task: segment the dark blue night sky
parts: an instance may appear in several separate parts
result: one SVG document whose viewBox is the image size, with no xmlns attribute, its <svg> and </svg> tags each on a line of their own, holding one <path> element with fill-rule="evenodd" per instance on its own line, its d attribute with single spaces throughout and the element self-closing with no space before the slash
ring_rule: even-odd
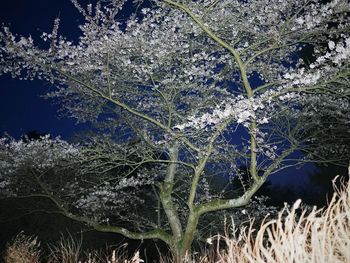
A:
<svg viewBox="0 0 350 263">
<path fill-rule="evenodd" d="M 36 130 L 42 133 L 49 133 L 55 136 L 60 135 L 64 138 L 68 138 L 81 128 L 75 125 L 75 119 L 59 118 L 57 111 L 58 107 L 52 104 L 52 101 L 39 97 L 44 94 L 50 87 L 44 83 L 39 81 L 26 81 L 14 80 L 8 75 L 4 75 L 0 77 L 0 86 L 1 90 L 0 101 L 0 133 L 2 136 L 5 132 L 16 138 L 17 138 L 31 130 Z M 51 1 L 39 0 L 11 0 L 2 2 L 0 12 L 0 22 L 10 27 L 12 32 L 27 36 L 30 34 L 37 41 L 42 32 L 51 32 L 53 25 L 53 21 L 58 15 L 61 19 L 60 32 L 72 39 L 76 39 L 79 34 L 78 23 L 81 18 L 78 12 L 69 0 L 55 0 Z"/>
<path fill-rule="evenodd" d="M 54 136 L 60 136 L 65 139 L 69 138 L 77 132 L 83 129 L 84 126 L 74 124 L 76 120 L 65 118 L 60 118 L 58 113 L 59 105 L 53 105 L 52 101 L 39 97 L 52 87 L 40 81 L 26 81 L 14 80 L 8 75 L 4 75 L 0 77 L 0 135 L 7 133 L 15 138 L 19 138 L 29 131 L 35 130 L 41 133 L 48 133 Z M 40 36 L 42 32 L 51 32 L 54 19 L 59 16 L 61 20 L 59 32 L 72 40 L 76 40 L 79 35 L 79 30 L 77 26 L 82 19 L 79 13 L 69 0 L 9 0 L 2 3 L 0 11 L 0 22 L 10 26 L 12 32 L 26 36 L 30 35 L 40 43 Z M 297 183 L 302 185 L 307 182 L 306 174 L 314 169 L 309 165 L 300 170 L 291 169 L 273 177 L 273 181 L 277 183 L 287 184 L 292 182 Z M 85 4 L 89 1 L 78 1 Z"/>
</svg>

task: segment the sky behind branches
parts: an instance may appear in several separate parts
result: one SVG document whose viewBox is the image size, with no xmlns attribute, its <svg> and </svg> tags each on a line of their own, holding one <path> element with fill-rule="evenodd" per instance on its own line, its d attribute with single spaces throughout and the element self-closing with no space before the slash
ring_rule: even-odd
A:
<svg viewBox="0 0 350 263">
<path fill-rule="evenodd" d="M 21 81 L 17 79 L 13 79 L 8 75 L 4 75 L 0 77 L 1 96 L 0 97 L 0 135 L 7 133 L 16 138 L 32 130 L 36 130 L 42 133 L 49 133 L 55 136 L 61 135 L 64 138 L 68 138 L 83 127 L 75 125 L 75 120 L 66 118 L 60 118 L 57 112 L 59 105 L 53 105 L 51 101 L 39 97 L 53 88 L 38 80 L 32 81 Z M 67 0 L 55 0 L 51 1 L 39 0 L 13 0 L 2 2 L 0 12 L 0 22 L 5 25 L 10 27 L 12 31 L 25 36 L 31 35 L 35 40 L 39 40 L 42 32 L 52 32 L 53 22 L 56 17 L 61 17 L 60 31 L 70 38 L 76 39 L 79 34 L 79 30 L 76 26 L 81 18 L 71 2 Z"/>
</svg>

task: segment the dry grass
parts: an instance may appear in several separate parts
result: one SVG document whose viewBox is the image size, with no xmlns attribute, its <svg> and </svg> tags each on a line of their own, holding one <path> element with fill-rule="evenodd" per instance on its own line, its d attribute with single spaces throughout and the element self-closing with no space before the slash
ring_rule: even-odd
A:
<svg viewBox="0 0 350 263">
<path fill-rule="evenodd" d="M 238 238 L 233 238 L 218 236 L 217 239 L 225 242 L 227 248 L 223 250 L 219 248 L 214 249 L 216 253 L 214 260 L 212 256 L 210 261 L 205 262 L 250 263 L 293 263 L 297 262 L 310 263 L 350 263 L 350 183 L 346 187 L 344 184 L 339 188 L 335 188 L 336 192 L 329 204 L 328 208 L 321 210 L 315 209 L 308 213 L 304 210 L 298 211 L 301 201 L 297 201 L 291 209 L 284 208 L 277 219 L 266 222 L 262 224 L 259 230 L 255 234 L 252 228 L 237 230 L 234 226 L 232 230 L 234 234 L 238 234 Z"/>
<path fill-rule="evenodd" d="M 49 258 L 48 263 L 75 263 L 79 262 L 80 257 L 82 253 L 81 248 L 82 243 L 82 239 L 81 238 L 78 240 L 74 239 L 70 234 L 69 236 L 65 238 L 63 237 L 54 245 L 49 246 L 50 254 Z"/>
<path fill-rule="evenodd" d="M 127 253 L 126 246 L 122 246 L 118 248 L 113 250 L 109 256 L 102 256 L 102 254 L 95 251 L 90 253 L 85 253 L 81 250 L 82 242 L 82 238 L 79 240 L 74 239 L 71 235 L 67 238 L 63 238 L 55 245 L 50 247 L 51 252 L 49 258 L 48 263 L 138 263 L 145 262 L 140 258 L 139 251 L 136 252 L 130 260 Z"/>
<path fill-rule="evenodd" d="M 4 263 L 40 263 L 40 253 L 41 255 L 40 244 L 36 237 L 32 237 L 25 235 L 22 231 L 7 245 L 6 251 L 4 257 Z"/>
<path fill-rule="evenodd" d="M 37 238 L 28 236 L 21 232 L 9 243 L 6 249 L 4 259 L 4 263 L 38 263 L 42 262 L 53 263 L 141 263 L 145 261 L 140 258 L 138 250 L 131 258 L 129 257 L 125 246 L 113 250 L 109 256 L 102 256 L 101 253 L 96 252 L 88 253 L 84 253 L 81 248 L 82 243 L 82 239 L 77 240 L 70 236 L 67 238 L 62 238 L 54 245 L 49 246 L 50 253 L 47 260 L 44 260 L 41 254 L 40 244 L 37 240 Z"/>
</svg>

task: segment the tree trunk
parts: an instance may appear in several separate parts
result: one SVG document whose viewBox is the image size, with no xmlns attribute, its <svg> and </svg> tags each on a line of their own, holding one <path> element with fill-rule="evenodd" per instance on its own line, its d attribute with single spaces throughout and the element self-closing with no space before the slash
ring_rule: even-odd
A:
<svg viewBox="0 0 350 263">
<path fill-rule="evenodd" d="M 177 263 L 181 263 L 186 262 L 186 259 L 191 256 L 191 246 L 193 242 L 197 229 L 198 222 L 199 218 L 199 213 L 196 211 L 192 211 L 189 216 L 187 223 L 186 229 L 184 232 L 180 241 L 176 243 L 174 247 L 172 248 L 176 262 Z"/>
</svg>

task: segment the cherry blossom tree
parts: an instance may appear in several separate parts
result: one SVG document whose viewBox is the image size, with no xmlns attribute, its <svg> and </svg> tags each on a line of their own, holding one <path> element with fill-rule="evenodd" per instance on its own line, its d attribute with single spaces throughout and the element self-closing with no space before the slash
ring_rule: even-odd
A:
<svg viewBox="0 0 350 263">
<path fill-rule="evenodd" d="M 349 148 L 345 145 L 336 150 L 330 144 L 314 145 L 321 136 L 326 136 L 328 127 L 321 124 L 324 117 L 339 120 L 337 129 L 349 124 L 349 64 L 350 48 L 349 25 L 349 4 L 344 0 L 335 0 L 324 4 L 317 1 L 266 0 L 230 1 L 203 0 L 199 1 L 155 0 L 129 16 L 127 21 L 119 20 L 125 1 L 115 1 L 82 7 L 77 0 L 70 0 L 87 21 L 80 26 L 82 33 L 77 42 L 59 35 L 59 19 L 55 20 L 52 33 L 42 33 L 42 43 L 36 45 L 31 37 L 17 36 L 4 26 L 0 34 L 0 73 L 10 73 L 14 78 L 38 79 L 51 83 L 54 89 L 45 96 L 60 102 L 67 115 L 81 122 L 91 122 L 110 134 L 101 139 L 91 138 L 92 143 L 68 159 L 79 171 L 75 177 L 80 190 L 70 189 L 80 196 L 68 206 L 65 198 L 56 198 L 58 191 L 50 191 L 49 180 L 44 185 L 36 175 L 40 193 L 52 199 L 66 216 L 87 223 L 100 231 L 113 232 L 135 239 L 162 239 L 181 257 L 190 250 L 200 219 L 208 213 L 245 206 L 270 175 L 290 166 L 312 159 L 321 159 L 318 151 L 336 152 L 336 160 L 343 161 L 349 157 Z M 122 202 L 118 198 L 118 193 L 126 188 L 133 203 L 144 202 L 145 211 L 154 210 L 155 224 L 142 223 L 143 217 L 138 215 L 139 224 L 132 228 L 122 227 L 116 223 L 118 218 L 125 222 L 128 216 L 120 213 L 112 218 L 107 207 L 122 207 Z M 242 164 L 249 166 L 249 180 L 242 181 L 241 191 L 228 195 L 223 191 L 213 192 L 208 181 L 216 172 L 228 177 L 239 177 L 238 168 Z M 312 47 L 313 62 L 308 63 L 299 58 L 299 52 L 306 47 Z M 294 154 L 301 151 L 307 154 L 302 158 Z M 157 200 L 151 205 L 146 200 Z"/>
</svg>

